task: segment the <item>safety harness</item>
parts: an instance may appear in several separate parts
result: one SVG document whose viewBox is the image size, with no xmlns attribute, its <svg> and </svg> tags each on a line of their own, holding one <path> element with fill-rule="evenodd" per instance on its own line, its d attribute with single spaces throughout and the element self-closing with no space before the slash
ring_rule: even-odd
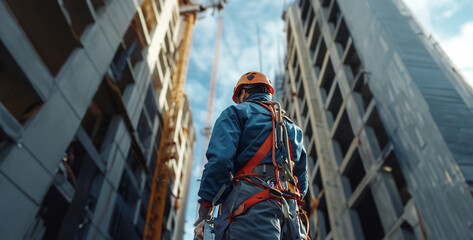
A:
<svg viewBox="0 0 473 240">
<path fill-rule="evenodd" d="M 285 219 L 289 220 L 289 208 L 286 199 L 292 199 L 296 200 L 299 209 L 299 213 L 305 217 L 307 229 L 306 239 L 308 239 L 309 225 L 308 219 L 306 213 L 301 207 L 304 202 L 302 201 L 297 179 L 293 174 L 293 156 L 292 145 L 289 139 L 286 124 L 284 120 L 284 113 L 279 103 L 270 101 L 263 102 L 255 101 L 250 101 L 261 105 L 270 111 L 272 120 L 272 130 L 256 153 L 235 175 L 233 179 L 233 184 L 243 180 L 253 184 L 262 188 L 263 190 L 250 197 L 238 206 L 230 215 L 228 219 L 230 225 L 234 218 L 244 213 L 254 205 L 265 200 L 274 199 L 281 208 Z M 255 168 L 260 164 L 265 157 L 272 150 L 272 163 L 274 167 L 275 185 L 271 186 L 263 180 L 261 175 L 254 173 Z M 281 153 L 281 165 L 276 163 L 275 154 L 277 148 Z M 281 185 L 280 172 L 284 175 L 287 184 Z M 277 130 L 279 128 L 279 135 Z"/>
</svg>

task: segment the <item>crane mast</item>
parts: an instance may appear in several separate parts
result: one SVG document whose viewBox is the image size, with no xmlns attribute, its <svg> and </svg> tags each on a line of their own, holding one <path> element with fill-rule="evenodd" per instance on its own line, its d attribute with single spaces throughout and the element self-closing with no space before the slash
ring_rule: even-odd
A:
<svg viewBox="0 0 473 240">
<path fill-rule="evenodd" d="M 206 7 L 190 3 L 190 1 L 180 0 L 179 3 L 181 15 L 184 15 L 182 38 L 181 44 L 179 45 L 176 66 L 172 76 L 171 96 L 169 103 L 169 107 L 166 113 L 163 130 L 160 143 L 158 156 L 156 162 L 156 167 L 153 176 L 153 181 L 143 237 L 144 240 L 157 240 L 161 239 L 166 198 L 170 176 L 169 161 L 177 157 L 177 148 L 175 139 L 178 114 L 181 107 L 184 94 L 184 89 L 188 68 L 189 58 L 192 40 L 193 29 L 196 19 L 196 14 L 210 7 L 223 9 L 224 1 Z"/>
<path fill-rule="evenodd" d="M 203 132 L 204 137 L 203 141 L 201 159 L 200 172 L 202 175 L 202 170 L 205 163 L 205 155 L 206 149 L 208 145 L 210 136 L 212 131 L 212 124 L 214 108 L 217 82 L 218 68 L 219 57 L 223 25 L 223 17 L 221 11 L 219 11 L 219 18 L 217 34 L 212 68 L 211 79 L 209 89 L 209 96 L 207 105 L 207 109 L 205 126 Z"/>
</svg>

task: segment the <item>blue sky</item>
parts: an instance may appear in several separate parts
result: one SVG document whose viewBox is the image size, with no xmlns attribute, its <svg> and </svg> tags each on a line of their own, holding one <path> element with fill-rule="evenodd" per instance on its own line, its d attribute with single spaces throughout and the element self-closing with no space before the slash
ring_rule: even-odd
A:
<svg viewBox="0 0 473 240">
<path fill-rule="evenodd" d="M 274 75 L 275 69 L 284 57 L 285 42 L 284 23 L 281 17 L 284 7 L 293 2 L 288 0 L 228 0 L 223 13 L 223 36 L 219 58 L 218 79 L 214 113 L 214 120 L 228 106 L 233 104 L 231 98 L 234 85 L 242 74 L 249 71 L 261 71 L 258 52 L 258 27 L 262 56 L 262 70 L 271 80 Z M 198 183 L 197 179 L 200 175 L 200 165 L 202 150 L 202 137 L 201 132 L 205 123 L 208 92 L 211 74 L 218 20 L 218 13 L 210 10 L 200 15 L 195 26 L 187 80 L 185 90 L 190 100 L 197 137 L 194 155 L 193 173 L 190 182 L 184 239 L 193 239 L 193 229 L 192 224 L 195 220 Z M 424 28 L 436 39 L 469 84 L 473 87 L 473 61 L 470 60 L 473 55 L 473 14 L 473 0 L 403 0 Z M 200 0 L 200 4 L 211 2 Z"/>
</svg>

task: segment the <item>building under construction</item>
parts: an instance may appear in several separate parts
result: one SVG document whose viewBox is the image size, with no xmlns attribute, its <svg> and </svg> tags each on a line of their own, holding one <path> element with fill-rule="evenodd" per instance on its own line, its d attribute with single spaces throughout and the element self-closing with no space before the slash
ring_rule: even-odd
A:
<svg viewBox="0 0 473 240">
<path fill-rule="evenodd" d="M 0 225 L 1 239 L 182 239 L 195 133 L 189 104 L 182 90 L 184 82 L 195 14 L 203 9 L 184 0 L 126 0 L 48 1 L 0 0 Z M 473 93 L 436 43 L 423 30 L 400 0 L 296 0 L 286 11 L 287 54 L 284 74 L 278 72 L 278 96 L 289 115 L 304 130 L 310 182 L 305 207 L 309 213 L 311 239 L 473 239 L 473 233 L 473 123 Z"/>
<path fill-rule="evenodd" d="M 304 130 L 310 177 L 309 192 L 306 198 L 306 208 L 310 209 L 311 239 L 473 239 L 473 233 L 473 129 L 473 93 L 435 41 L 423 31 L 401 0 L 299 0 L 289 6 L 285 14 L 287 41 L 287 54 L 282 103 L 288 113 Z"/>
<path fill-rule="evenodd" d="M 0 0 L 0 193 L 0 239 L 142 239 L 150 205 L 158 214 L 162 239 L 181 239 L 183 234 L 184 217 L 195 135 L 189 104 L 184 95 L 179 98 L 182 104 L 176 104 L 176 72 L 183 27 L 183 18 L 180 14 L 179 1 L 149 0 L 32 1 L 22 0 Z M 167 181 L 153 181 L 158 164 L 167 171 Z M 160 192 L 164 197 L 160 208 L 149 203 L 152 192 Z M 168 147 L 167 162 L 156 162 L 160 154 L 160 145 Z M 167 119 L 171 114 L 174 121 L 169 128 L 174 131 L 164 133 Z"/>
</svg>

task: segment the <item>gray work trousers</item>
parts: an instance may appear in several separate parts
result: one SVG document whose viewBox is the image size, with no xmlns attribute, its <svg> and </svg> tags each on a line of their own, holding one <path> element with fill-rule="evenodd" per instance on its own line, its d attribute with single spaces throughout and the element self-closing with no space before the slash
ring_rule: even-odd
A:
<svg viewBox="0 0 473 240">
<path fill-rule="evenodd" d="M 216 240 L 224 239 L 246 240 L 252 239 L 283 240 L 287 239 L 294 240 L 305 239 L 306 235 L 305 229 L 302 225 L 297 212 L 297 204 L 295 200 L 291 199 L 287 199 L 291 215 L 289 219 L 285 221 L 281 208 L 273 199 L 263 201 L 256 204 L 251 207 L 243 214 L 235 217 L 230 225 L 228 222 L 228 217 L 241 203 L 255 194 L 263 190 L 263 189 L 253 184 L 246 181 L 239 181 L 233 188 L 223 203 L 221 215 L 217 218 L 215 222 Z"/>
</svg>

